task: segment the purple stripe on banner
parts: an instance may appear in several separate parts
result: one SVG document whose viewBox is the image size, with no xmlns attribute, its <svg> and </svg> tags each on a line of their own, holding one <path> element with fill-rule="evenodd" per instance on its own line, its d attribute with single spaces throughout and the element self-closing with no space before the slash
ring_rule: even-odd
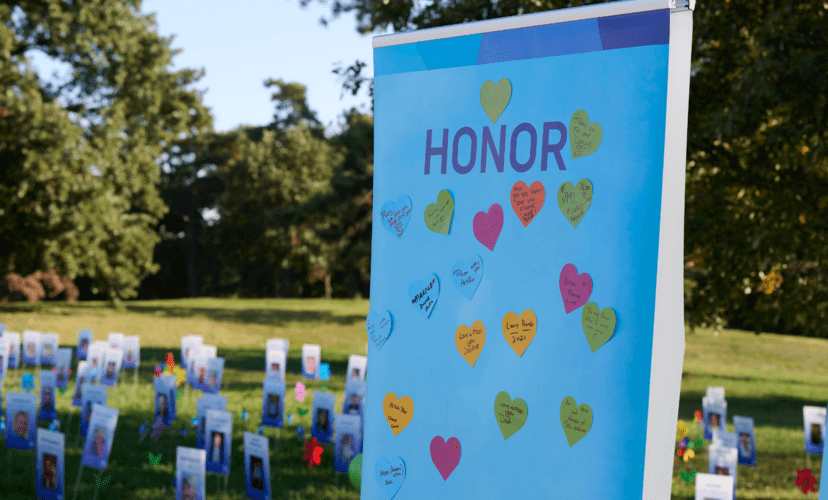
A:
<svg viewBox="0 0 828 500">
<path fill-rule="evenodd" d="M 608 50 L 649 45 L 660 45 L 669 43 L 669 35 L 670 9 L 665 9 L 651 11 L 598 18 L 599 33 L 604 50 Z"/>
</svg>

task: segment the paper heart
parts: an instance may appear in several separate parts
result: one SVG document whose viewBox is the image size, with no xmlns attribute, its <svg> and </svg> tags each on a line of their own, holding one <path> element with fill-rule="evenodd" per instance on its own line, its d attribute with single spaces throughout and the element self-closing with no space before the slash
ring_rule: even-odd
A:
<svg viewBox="0 0 828 500">
<path fill-rule="evenodd" d="M 485 343 L 486 336 L 484 324 L 480 320 L 473 322 L 470 328 L 465 325 L 458 326 L 455 333 L 455 341 L 457 349 L 467 362 L 473 367 Z"/>
<path fill-rule="evenodd" d="M 502 229 L 504 221 L 504 217 L 502 207 L 496 203 L 491 205 L 487 213 L 481 211 L 474 216 L 473 223 L 473 231 L 477 240 L 492 251 L 493 251 Z"/>
<path fill-rule="evenodd" d="M 569 263 L 562 268 L 559 279 L 559 286 L 565 309 L 567 314 L 584 304 L 588 301 L 593 287 L 591 277 L 586 273 L 578 274 L 577 269 L 573 264 Z"/>
<path fill-rule="evenodd" d="M 512 400 L 507 392 L 501 391 L 496 397 L 494 405 L 494 412 L 499 426 L 505 440 L 514 434 L 524 426 L 528 415 L 528 408 L 526 403 L 523 399 L 519 398 Z"/>
<path fill-rule="evenodd" d="M 587 112 L 583 110 L 578 110 L 573 115 L 570 122 L 569 135 L 572 157 L 574 159 L 592 154 L 597 150 L 602 140 L 602 127 L 596 122 L 589 123 L 589 118 Z"/>
<path fill-rule="evenodd" d="M 426 318 L 429 318 L 439 296 L 440 287 L 437 275 L 433 274 L 426 282 L 419 280 L 412 282 L 409 288 L 409 298 L 413 306 L 419 310 Z"/>
<path fill-rule="evenodd" d="M 510 347 L 515 351 L 518 356 L 522 355 L 535 336 L 537 328 L 537 322 L 535 314 L 530 310 L 524 310 L 519 317 L 514 312 L 510 312 L 505 315 L 502 321 L 502 329 L 506 340 Z"/>
<path fill-rule="evenodd" d="M 480 92 L 480 98 L 481 106 L 492 122 L 494 124 L 506 108 L 510 101 L 512 92 L 512 87 L 510 81 L 503 77 L 496 85 L 493 81 L 489 80 L 483 83 Z"/>
<path fill-rule="evenodd" d="M 511 203 L 514 211 L 520 220 L 524 227 L 528 226 L 542 208 L 545 200 L 545 187 L 540 181 L 536 181 L 529 187 L 524 181 L 518 181 L 513 185 L 511 193 Z"/>
<path fill-rule="evenodd" d="M 297 412 L 298 412 L 300 416 L 304 416 L 310 410 L 299 408 L 298 407 Z"/>
<path fill-rule="evenodd" d="M 591 183 L 592 182 L 585 178 L 579 181 L 577 186 L 568 181 L 562 184 L 558 190 L 558 202 L 561 212 L 574 227 L 577 227 L 590 206 L 593 198 L 593 187 Z"/>
<path fill-rule="evenodd" d="M 606 307 L 600 311 L 597 304 L 593 302 L 589 302 L 582 308 L 582 325 L 585 336 L 593 353 L 610 339 L 614 332 L 616 325 L 616 315 L 614 311 L 611 307 Z"/>
<path fill-rule="evenodd" d="M 360 453 L 353 457 L 349 465 L 348 470 L 348 474 L 349 478 L 352 483 L 357 489 L 361 489 L 362 464 L 363 460 L 363 455 Z"/>
<path fill-rule="evenodd" d="M 401 398 L 397 398 L 396 394 L 388 392 L 384 398 L 383 403 L 383 411 L 390 428 L 396 437 L 412 420 L 414 411 L 414 406 L 412 398 L 408 396 L 404 396 Z"/>
<path fill-rule="evenodd" d="M 396 457 L 390 460 L 385 458 L 381 458 L 376 461 L 375 472 L 376 479 L 381 488 L 386 494 L 390 500 L 395 496 L 404 482 L 406 473 L 405 464 L 401 457 Z"/>
<path fill-rule="evenodd" d="M 373 311 L 369 312 L 366 321 L 366 328 L 369 339 L 375 348 L 380 349 L 390 336 L 393 324 L 390 311 L 385 310 L 380 314 Z"/>
<path fill-rule="evenodd" d="M 404 195 L 399 197 L 396 203 L 392 201 L 387 202 L 382 206 L 380 215 L 383 226 L 390 232 L 396 236 L 401 237 L 409 222 L 411 217 L 412 207 L 411 199 Z"/>
<path fill-rule="evenodd" d="M 441 190 L 438 195 L 437 202 L 427 205 L 424 214 L 424 219 L 427 227 L 434 232 L 442 234 L 449 234 L 454 210 L 454 200 L 450 193 L 446 190 Z"/>
<path fill-rule="evenodd" d="M 682 470 L 680 473 L 683 480 L 687 483 L 689 483 L 694 480 L 696 473 L 696 471 L 694 470 L 688 473 Z"/>
<path fill-rule="evenodd" d="M 483 275 L 483 270 L 482 259 L 476 255 L 467 261 L 459 260 L 455 263 L 452 269 L 452 278 L 455 286 L 471 301 L 479 285 Z"/>
<path fill-rule="evenodd" d="M 445 442 L 441 436 L 435 436 L 432 440 L 430 446 L 431 459 L 444 480 L 446 481 L 458 464 L 461 456 L 461 448 L 459 440 L 455 437 L 451 437 Z"/>
<path fill-rule="evenodd" d="M 591 427 L 593 418 L 592 411 L 589 405 L 582 403 L 579 407 L 573 397 L 567 395 L 562 402 L 560 410 L 561 423 L 570 447 L 583 438 L 589 431 Z"/>
</svg>

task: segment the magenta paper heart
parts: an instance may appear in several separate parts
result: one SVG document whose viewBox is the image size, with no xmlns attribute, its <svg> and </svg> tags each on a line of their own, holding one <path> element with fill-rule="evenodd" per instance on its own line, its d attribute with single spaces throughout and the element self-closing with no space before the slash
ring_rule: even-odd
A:
<svg viewBox="0 0 828 500">
<path fill-rule="evenodd" d="M 489 207 L 488 214 L 481 211 L 474 216 L 473 223 L 473 229 L 476 239 L 492 251 L 493 251 L 502 229 L 504 220 L 503 210 L 499 204 L 495 203 Z"/>
<path fill-rule="evenodd" d="M 573 264 L 569 263 L 564 266 L 560 274 L 559 283 L 560 289 L 564 304 L 565 310 L 567 314 L 580 307 L 588 301 L 591 295 L 592 289 L 592 282 L 591 278 L 586 272 L 579 275 L 576 268 Z"/>
<path fill-rule="evenodd" d="M 431 442 L 430 449 L 432 461 L 445 481 L 448 478 L 458 465 L 461 454 L 461 447 L 458 439 L 454 437 L 449 438 L 445 443 L 442 437 L 436 435 Z"/>
</svg>

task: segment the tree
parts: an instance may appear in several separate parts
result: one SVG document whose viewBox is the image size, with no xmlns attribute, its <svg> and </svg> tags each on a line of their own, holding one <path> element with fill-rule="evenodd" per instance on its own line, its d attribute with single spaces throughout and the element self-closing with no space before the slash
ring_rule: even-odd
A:
<svg viewBox="0 0 828 500">
<path fill-rule="evenodd" d="M 0 267 L 17 267 L 21 272 L 57 268 L 63 276 L 91 278 L 94 292 L 103 291 L 113 300 L 132 297 L 141 279 L 156 270 L 151 254 L 159 236 L 151 230 L 166 210 L 157 190 L 161 170 L 156 160 L 174 141 L 209 131 L 213 122 L 201 100 L 201 93 L 187 88 L 204 74 L 188 68 L 171 73 L 171 39 L 156 35 L 154 16 L 141 16 L 140 1 L 106 0 L 95 2 L 67 2 L 60 0 L 29 0 L 0 5 L 0 206 L 0 240 L 13 243 L 0 247 Z M 27 64 L 29 51 L 39 51 L 72 67 L 72 76 L 66 83 L 43 83 Z"/>
<path fill-rule="evenodd" d="M 828 167 L 825 144 L 828 134 L 825 105 L 828 94 L 828 3 L 763 0 L 699 0 L 695 6 L 688 137 L 685 235 L 686 259 L 685 288 L 686 318 L 691 327 L 713 324 L 814 335 L 828 337 L 828 329 L 823 320 L 828 302 L 826 219 L 828 215 Z M 359 33 L 366 34 L 392 26 L 395 33 L 597 3 L 592 1 L 526 0 L 478 0 L 435 2 L 418 8 L 418 3 L 371 0 L 334 0 L 331 19 L 351 10 L 357 14 Z M 334 70 L 344 79 L 343 88 L 355 94 L 363 86 L 373 89 L 373 81 L 360 73 L 365 64 L 358 61 L 352 66 Z M 768 285 L 768 277 L 775 270 L 792 276 Z M 817 263 L 809 272 L 802 267 L 803 260 Z M 312 0 L 299 0 L 304 7 Z M 756 293 L 760 287 L 771 293 Z"/>
</svg>

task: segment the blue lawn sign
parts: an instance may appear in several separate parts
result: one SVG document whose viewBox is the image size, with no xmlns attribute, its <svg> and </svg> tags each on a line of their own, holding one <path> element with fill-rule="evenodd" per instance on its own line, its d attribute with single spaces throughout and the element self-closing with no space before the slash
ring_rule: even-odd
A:
<svg viewBox="0 0 828 500">
<path fill-rule="evenodd" d="M 320 379 L 321 347 L 317 345 L 306 344 L 302 346 L 302 377 L 309 379 Z"/>
<path fill-rule="evenodd" d="M 21 338 L 19 333 L 6 331 L 3 335 L 3 339 L 7 341 L 8 357 L 7 364 L 8 368 L 18 368 L 21 366 L 20 347 Z"/>
<path fill-rule="evenodd" d="M 91 384 L 87 383 L 83 388 L 82 402 L 80 420 L 80 434 L 86 438 L 91 420 L 93 408 L 95 404 L 106 406 L 107 402 L 107 386 L 99 384 Z"/>
<path fill-rule="evenodd" d="M 11 392 L 6 394 L 5 445 L 8 449 L 27 450 L 34 450 L 36 443 L 36 408 L 38 395 L 33 393 L 25 393 Z"/>
<path fill-rule="evenodd" d="M 245 474 L 246 496 L 252 500 L 270 500 L 271 496 L 269 441 L 267 437 L 255 434 L 246 431 L 243 436 L 244 446 Z"/>
<path fill-rule="evenodd" d="M 81 460 L 82 465 L 94 468 L 101 470 L 106 469 L 113 442 L 115 430 L 117 423 L 119 410 L 98 404 L 94 404 L 92 408 L 92 413 L 86 438 L 84 444 Z"/>
<path fill-rule="evenodd" d="M 65 455 L 65 437 L 63 433 L 50 431 L 46 429 L 38 428 L 36 439 L 36 498 L 43 500 L 63 500 L 65 487 L 64 463 Z"/>
<path fill-rule="evenodd" d="M 826 435 L 826 408 L 811 406 L 804 406 L 803 409 L 805 442 L 805 452 L 811 454 L 824 454 L 824 443 Z"/>
<path fill-rule="evenodd" d="M 283 428 L 284 420 L 284 411 L 286 387 L 284 383 L 279 376 L 266 377 L 263 383 L 263 402 L 262 419 L 261 424 L 264 426 Z"/>
<path fill-rule="evenodd" d="M 122 365 L 124 369 L 131 369 L 140 365 L 140 336 L 128 336 L 124 337 L 123 348 L 124 352 L 123 365 Z"/>
<path fill-rule="evenodd" d="M 2 383 L 5 379 L 8 368 L 8 364 L 9 358 L 8 354 L 9 352 L 9 343 L 7 338 L 0 337 L 0 383 Z"/>
<path fill-rule="evenodd" d="M 78 360 L 86 360 L 89 347 L 93 341 L 93 331 L 88 329 L 78 329 L 77 356 Z"/>
<path fill-rule="evenodd" d="M 822 462 L 820 478 L 820 482 L 819 491 L 823 492 L 828 491 L 828 454 L 823 451 L 822 458 Z M 825 439 L 826 435 L 825 431 L 828 430 L 828 417 L 823 418 L 823 442 Z M 827 412 L 823 415 L 828 415 L 828 407 L 824 408 Z"/>
<path fill-rule="evenodd" d="M 208 409 L 206 412 L 206 425 L 205 438 L 207 439 L 206 446 L 206 471 L 223 475 L 229 475 L 232 434 L 232 413 L 225 411 Z"/>
<path fill-rule="evenodd" d="M 24 363 L 29 365 L 34 366 L 40 363 L 41 349 L 41 332 L 26 330 L 23 333 L 23 346 L 22 359 Z"/>
<path fill-rule="evenodd" d="M 757 467 L 757 459 L 755 445 L 755 438 L 754 423 L 753 418 L 733 415 L 733 420 L 736 436 L 738 441 L 737 446 L 739 454 L 739 464 Z"/>
<path fill-rule="evenodd" d="M 59 344 L 59 335 L 52 333 L 43 333 L 41 336 L 41 356 L 40 361 L 42 365 L 54 365 L 55 363 L 57 351 Z"/>
<path fill-rule="evenodd" d="M 366 398 L 364 469 L 401 474 L 362 481 L 362 499 L 385 498 L 389 479 L 399 498 L 583 498 L 612 498 L 616 500 L 669 497 L 673 462 L 665 443 L 675 436 L 684 348 L 682 253 L 692 11 L 669 0 L 630 0 L 374 37 L 375 146 L 374 201 L 371 265 L 371 315 L 367 321 L 369 380 Z M 620 435 L 630 442 L 622 462 L 605 448 Z M 485 327 L 485 343 L 476 335 Z"/>
<path fill-rule="evenodd" d="M 333 435 L 333 422 L 335 413 L 334 408 L 335 398 L 334 393 L 314 391 L 313 395 L 312 410 L 312 414 L 311 437 L 315 437 L 321 443 L 331 443 Z"/>
<path fill-rule="evenodd" d="M 183 447 L 179 446 L 176 450 L 176 489 L 175 500 L 185 500 L 194 499 L 201 500 L 205 499 L 205 464 L 206 458 L 204 450 Z"/>
<path fill-rule="evenodd" d="M 206 412 L 210 409 L 226 411 L 227 400 L 226 396 L 209 394 L 205 394 L 196 400 L 198 425 L 197 432 L 197 448 L 201 449 L 205 449 L 205 445 L 207 440 L 205 435 L 206 431 Z"/>
<path fill-rule="evenodd" d="M 72 364 L 72 347 L 66 348 L 59 348 L 56 358 L 57 376 L 57 388 L 67 388 Z"/>
<path fill-rule="evenodd" d="M 56 416 L 56 389 L 57 373 L 50 370 L 41 370 L 40 379 L 40 409 L 38 415 L 39 419 L 53 420 Z"/>
<path fill-rule="evenodd" d="M 337 472 L 347 472 L 351 461 L 356 455 L 362 453 L 361 447 L 362 443 L 361 435 L 362 431 L 360 418 L 356 416 L 339 414 L 336 418 L 336 437 L 334 453 L 334 470 Z"/>
</svg>

